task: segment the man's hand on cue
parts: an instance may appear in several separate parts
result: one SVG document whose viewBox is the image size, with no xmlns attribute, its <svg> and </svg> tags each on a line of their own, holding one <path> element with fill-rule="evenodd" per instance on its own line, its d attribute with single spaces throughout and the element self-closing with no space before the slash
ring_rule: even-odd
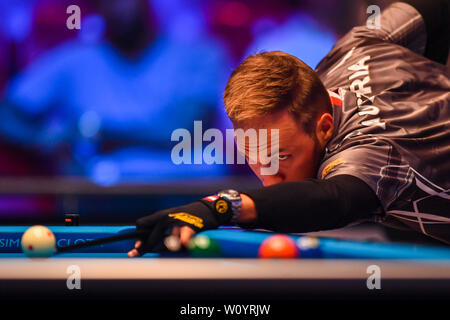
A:
<svg viewBox="0 0 450 320">
<path fill-rule="evenodd" d="M 139 256 L 147 252 L 154 252 L 160 250 L 162 244 L 165 238 L 170 235 L 174 236 L 178 236 L 182 245 L 187 246 L 191 237 L 196 233 L 206 230 L 218 228 L 221 225 L 229 224 L 231 220 L 232 214 L 231 204 L 226 199 L 215 197 L 207 197 L 195 202 L 182 206 L 159 211 L 145 217 L 138 219 L 136 223 L 136 228 L 138 231 L 143 230 L 148 231 L 136 241 L 135 248 L 128 252 L 128 257 L 134 257 Z"/>
</svg>

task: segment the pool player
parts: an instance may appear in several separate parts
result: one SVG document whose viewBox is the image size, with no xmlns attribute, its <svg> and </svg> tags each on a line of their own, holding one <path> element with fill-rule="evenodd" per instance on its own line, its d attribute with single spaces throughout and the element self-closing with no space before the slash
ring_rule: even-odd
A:
<svg viewBox="0 0 450 320">
<path fill-rule="evenodd" d="M 235 128 L 279 129 L 279 169 L 277 174 L 264 176 L 260 174 L 261 164 L 250 165 L 264 184 L 262 188 L 244 193 L 228 190 L 187 205 L 160 211 L 137 220 L 137 228 L 148 228 L 148 236 L 136 242 L 136 248 L 129 252 L 130 258 L 152 250 L 168 230 L 179 237 L 184 246 L 196 232 L 234 223 L 244 227 L 259 227 L 281 232 L 306 232 L 338 228 L 359 221 L 370 220 L 401 228 L 411 229 L 450 244 L 450 78 L 445 66 L 448 55 L 448 22 L 449 10 L 447 1 L 406 1 L 392 4 L 380 16 L 380 29 L 370 29 L 366 26 L 356 27 L 338 41 L 329 54 L 322 60 L 314 71 L 298 59 L 283 52 L 267 52 L 250 56 L 233 71 L 225 89 L 224 98 L 227 113 Z M 248 145 L 240 146 L 248 154 Z"/>
</svg>

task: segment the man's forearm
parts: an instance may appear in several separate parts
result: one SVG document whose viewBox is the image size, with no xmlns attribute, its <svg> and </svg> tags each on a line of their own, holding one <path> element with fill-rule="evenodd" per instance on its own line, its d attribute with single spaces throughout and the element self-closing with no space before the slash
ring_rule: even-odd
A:
<svg viewBox="0 0 450 320">
<path fill-rule="evenodd" d="M 257 218 L 257 214 L 256 207 L 255 203 L 252 198 L 245 194 L 241 194 L 242 202 L 241 208 L 241 212 L 240 216 L 238 220 L 238 223 L 243 224 L 251 224 L 256 222 Z"/>
<path fill-rule="evenodd" d="M 312 179 L 303 181 L 284 183 L 247 192 L 242 195 L 242 211 L 239 224 L 245 227 L 258 227 L 281 232 L 308 232 L 342 227 L 352 222 L 370 217 L 375 212 L 381 209 L 375 193 L 362 181 L 352 176 L 338 176 L 325 181 Z"/>
</svg>

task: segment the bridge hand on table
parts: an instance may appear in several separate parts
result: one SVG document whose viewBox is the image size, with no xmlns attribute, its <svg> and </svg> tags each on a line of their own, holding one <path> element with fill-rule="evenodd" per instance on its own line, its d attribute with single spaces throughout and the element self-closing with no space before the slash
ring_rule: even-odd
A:
<svg viewBox="0 0 450 320">
<path fill-rule="evenodd" d="M 210 199 L 213 197 L 207 197 L 203 199 L 183 206 L 158 211 L 148 216 L 138 219 L 136 223 L 137 230 L 149 230 L 143 237 L 139 238 L 135 244 L 135 248 L 128 252 L 128 256 L 133 257 L 140 256 L 147 252 L 158 251 L 158 245 L 160 245 L 169 231 L 172 236 L 177 236 L 183 246 L 187 247 L 190 239 L 195 233 L 206 230 L 218 228 L 221 225 L 229 223 L 232 215 L 231 210 L 231 206 L 227 200 Z"/>
<path fill-rule="evenodd" d="M 172 229 L 171 236 L 176 237 L 178 240 L 179 238 L 178 243 L 182 246 L 187 248 L 191 239 L 195 234 L 196 232 L 191 228 L 187 226 L 183 226 L 181 227 L 175 227 Z M 129 251 L 128 254 L 129 257 L 136 257 L 140 255 L 139 249 L 142 245 L 142 241 L 138 239 L 135 243 L 135 248 Z M 169 250 L 173 250 L 171 249 L 169 248 Z M 168 246 L 167 243 L 166 246 Z"/>
</svg>

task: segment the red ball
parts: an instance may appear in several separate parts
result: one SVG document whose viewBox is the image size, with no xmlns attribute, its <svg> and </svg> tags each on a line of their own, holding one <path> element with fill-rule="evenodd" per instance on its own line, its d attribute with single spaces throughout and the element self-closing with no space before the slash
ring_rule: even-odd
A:
<svg viewBox="0 0 450 320">
<path fill-rule="evenodd" d="M 277 234 L 269 237 L 265 239 L 259 248 L 258 256 L 261 258 L 275 258 L 288 259 L 295 258 L 299 257 L 299 251 L 294 240 L 289 237 L 289 236 L 281 234 Z"/>
</svg>

